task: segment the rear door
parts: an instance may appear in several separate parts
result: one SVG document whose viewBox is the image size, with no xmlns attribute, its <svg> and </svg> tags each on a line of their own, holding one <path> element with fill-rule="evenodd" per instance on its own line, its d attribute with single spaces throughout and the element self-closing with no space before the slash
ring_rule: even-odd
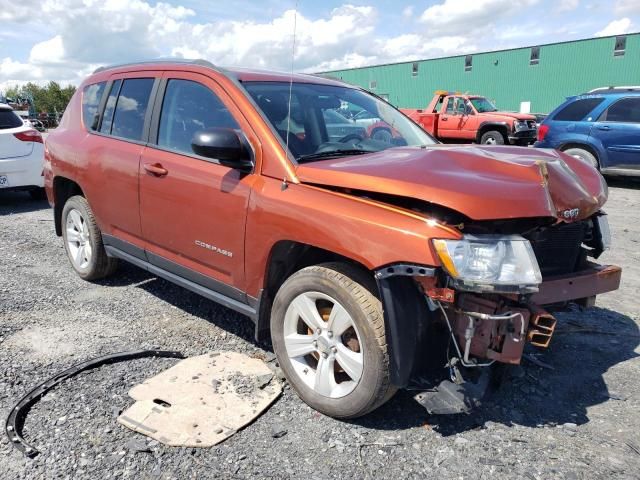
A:
<svg viewBox="0 0 640 480">
<path fill-rule="evenodd" d="M 138 184 L 139 161 L 147 139 L 154 88 L 162 72 L 144 71 L 138 72 L 114 75 L 106 87 L 108 92 L 101 119 L 97 125 L 92 118 L 83 118 L 84 122 L 90 133 L 77 153 L 83 157 L 88 166 L 82 184 L 88 199 L 99 221 L 102 231 L 109 236 L 105 240 L 107 244 L 112 243 L 114 237 L 126 242 L 115 245 L 131 254 L 142 256 L 144 243 L 141 238 Z M 138 247 L 132 250 L 128 244 Z"/>
<path fill-rule="evenodd" d="M 244 287 L 244 234 L 249 197 L 256 174 L 243 174 L 212 159 L 198 156 L 192 151 L 191 140 L 196 131 L 213 127 L 230 128 L 256 138 L 246 121 L 224 90 L 212 78 L 196 73 L 170 71 L 165 73 L 154 111 L 149 144 L 143 154 L 139 172 L 140 184 L 140 211 L 148 261 L 162 268 L 241 302 L 245 302 Z"/>
<path fill-rule="evenodd" d="M 640 169 L 640 96 L 619 99 L 607 108 L 593 126 L 590 135 L 598 140 L 606 151 L 608 163 L 602 167 L 609 167 L 631 169 Z"/>
</svg>

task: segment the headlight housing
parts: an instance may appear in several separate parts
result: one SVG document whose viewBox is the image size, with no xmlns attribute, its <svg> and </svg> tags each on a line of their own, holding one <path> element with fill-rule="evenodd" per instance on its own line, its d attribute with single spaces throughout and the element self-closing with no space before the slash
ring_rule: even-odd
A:
<svg viewBox="0 0 640 480">
<path fill-rule="evenodd" d="M 516 120 L 514 123 L 514 129 L 517 131 L 529 129 L 529 128 L 528 124 L 526 120 Z"/>
<path fill-rule="evenodd" d="M 480 292 L 529 293 L 538 291 L 538 286 L 542 281 L 542 276 L 534 253 L 529 241 L 518 235 L 510 235 L 506 236 L 498 235 L 466 235 L 460 240 L 432 239 L 433 245 L 444 268 L 451 277 L 455 287 L 464 290 Z"/>
</svg>

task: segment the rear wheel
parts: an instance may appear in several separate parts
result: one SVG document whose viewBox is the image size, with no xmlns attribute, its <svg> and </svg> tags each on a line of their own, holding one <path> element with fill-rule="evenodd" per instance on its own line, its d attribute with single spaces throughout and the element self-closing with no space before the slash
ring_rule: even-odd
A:
<svg viewBox="0 0 640 480">
<path fill-rule="evenodd" d="M 482 135 L 480 144 L 497 145 L 501 145 L 505 144 L 505 139 L 502 133 L 498 131 L 487 131 Z"/>
<path fill-rule="evenodd" d="M 389 366 L 381 302 L 367 286 L 369 282 L 363 272 L 348 265 L 332 263 L 304 268 L 290 277 L 277 292 L 272 311 L 271 322 L 272 343 L 280 365 L 290 383 L 301 399 L 318 411 L 336 418 L 355 418 L 374 410 L 390 398 L 396 390 L 390 383 Z"/>
<path fill-rule="evenodd" d="M 81 278 L 88 280 L 95 280 L 103 278 L 113 273 L 117 267 L 117 259 L 108 257 L 104 248 L 101 233 L 96 223 L 91 209 L 85 198 L 81 196 L 73 196 L 67 200 L 63 208 L 62 217 L 64 246 L 70 261 L 73 267 Z"/>
<path fill-rule="evenodd" d="M 599 169 L 599 164 L 598 160 L 595 155 L 588 151 L 584 149 L 575 147 L 577 148 L 569 148 L 562 151 L 565 153 L 579 159 L 591 164 L 594 168 Z"/>
</svg>

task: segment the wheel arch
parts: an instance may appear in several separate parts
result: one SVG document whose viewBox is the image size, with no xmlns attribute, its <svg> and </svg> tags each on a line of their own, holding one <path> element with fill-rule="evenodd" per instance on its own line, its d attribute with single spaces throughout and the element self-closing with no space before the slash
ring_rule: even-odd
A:
<svg viewBox="0 0 640 480">
<path fill-rule="evenodd" d="M 571 141 L 573 142 L 568 142 L 561 144 L 558 148 L 559 151 L 563 152 L 571 148 L 577 148 L 585 150 L 595 156 L 599 166 L 602 167 L 602 156 L 598 149 L 591 145 L 585 142 L 581 142 Z"/>
<path fill-rule="evenodd" d="M 76 195 L 85 196 L 83 190 L 77 182 L 68 178 L 60 176 L 56 176 L 53 180 L 54 217 L 54 221 L 55 231 L 57 236 L 62 236 L 62 211 L 67 200 L 71 197 Z"/>
<path fill-rule="evenodd" d="M 355 267 L 369 274 L 371 278 L 370 288 L 375 288 L 374 294 L 378 295 L 373 272 L 364 265 L 356 260 L 316 246 L 292 240 L 280 240 L 273 245 L 269 253 L 264 275 L 263 288 L 260 293 L 259 304 L 256 320 L 255 337 L 258 342 L 265 342 L 270 340 L 270 317 L 272 304 L 277 292 L 287 278 L 297 271 L 308 266 L 331 262 L 345 263 Z"/>
<path fill-rule="evenodd" d="M 483 122 L 479 127 L 476 136 L 476 143 L 480 143 L 482 136 L 489 131 L 494 130 L 500 132 L 503 136 L 505 140 L 505 144 L 509 144 L 508 138 L 509 130 L 507 124 L 503 122 Z"/>
</svg>

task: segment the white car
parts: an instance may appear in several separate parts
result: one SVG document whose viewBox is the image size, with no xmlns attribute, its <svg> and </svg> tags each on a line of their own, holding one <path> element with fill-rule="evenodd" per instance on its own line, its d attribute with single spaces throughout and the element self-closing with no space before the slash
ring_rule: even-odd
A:
<svg viewBox="0 0 640 480">
<path fill-rule="evenodd" d="M 25 125 L 23 121 L 12 109 L 9 105 L 0 103 L 0 190 L 5 189 L 28 190 L 34 199 L 45 199 L 43 173 L 44 151 L 43 139 L 40 133 L 32 127 Z"/>
</svg>

